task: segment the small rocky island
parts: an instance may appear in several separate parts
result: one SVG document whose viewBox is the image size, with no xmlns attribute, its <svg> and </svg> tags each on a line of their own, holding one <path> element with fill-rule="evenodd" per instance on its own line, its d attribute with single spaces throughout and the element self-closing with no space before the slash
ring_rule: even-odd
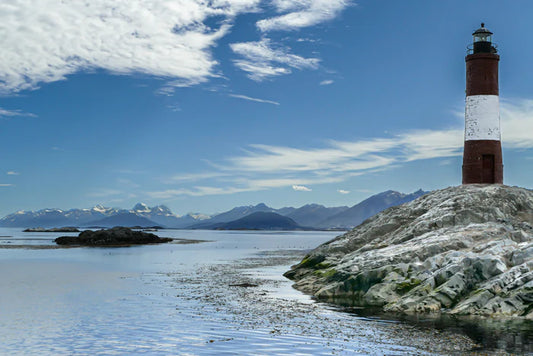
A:
<svg viewBox="0 0 533 356">
<path fill-rule="evenodd" d="M 67 227 L 55 228 L 51 228 L 47 229 L 47 228 L 38 227 L 36 228 L 28 228 L 22 231 L 25 232 L 50 232 L 54 233 L 59 232 L 80 232 L 80 230 L 75 227 Z"/>
<path fill-rule="evenodd" d="M 64 236 L 56 238 L 55 242 L 59 245 L 91 246 L 95 247 L 114 246 L 125 246 L 147 244 L 165 243 L 174 240 L 170 238 L 161 238 L 154 234 L 141 231 L 137 231 L 124 227 L 115 227 L 107 230 L 99 230 L 95 231 L 87 230 L 82 232 L 77 236 Z"/>
<path fill-rule="evenodd" d="M 404 205 L 390 208 L 367 220 L 353 230 L 318 247 L 284 275 L 295 281 L 295 288 L 314 295 L 319 299 L 345 305 L 382 308 L 385 312 L 416 313 L 440 312 L 461 315 L 503 316 L 533 318 L 533 190 L 499 185 L 464 185 L 432 192 Z"/>
</svg>

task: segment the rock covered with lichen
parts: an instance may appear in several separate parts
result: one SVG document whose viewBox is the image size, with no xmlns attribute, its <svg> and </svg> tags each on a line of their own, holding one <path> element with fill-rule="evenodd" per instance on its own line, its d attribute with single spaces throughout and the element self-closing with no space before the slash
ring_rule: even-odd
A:
<svg viewBox="0 0 533 356">
<path fill-rule="evenodd" d="M 533 190 L 499 185 L 465 185 L 432 192 L 406 204 L 388 209 L 367 220 L 353 230 L 318 247 L 284 275 L 294 280 L 296 289 L 312 294 L 320 299 L 348 305 L 381 307 L 386 311 L 410 313 L 415 312 L 443 312 L 455 314 L 521 316 L 533 319 Z"/>
</svg>

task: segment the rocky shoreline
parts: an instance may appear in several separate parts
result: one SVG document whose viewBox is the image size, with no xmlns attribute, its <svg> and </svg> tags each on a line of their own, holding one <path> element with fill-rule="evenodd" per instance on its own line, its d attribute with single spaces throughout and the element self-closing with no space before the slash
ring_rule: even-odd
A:
<svg viewBox="0 0 533 356">
<path fill-rule="evenodd" d="M 483 347 L 456 328 L 443 329 L 400 322 L 393 318 L 390 323 L 384 319 L 372 317 L 359 317 L 357 313 L 343 311 L 323 304 L 309 301 L 303 302 L 292 293 L 286 294 L 281 291 L 288 282 L 270 271 L 275 271 L 279 267 L 288 266 L 306 253 L 299 250 L 278 250 L 276 251 L 265 251 L 252 257 L 221 264 L 202 266 L 185 274 L 174 273 L 166 275 L 176 289 L 177 297 L 201 303 L 195 306 L 198 318 L 222 318 L 235 325 L 227 329 L 243 330 L 247 334 L 252 330 L 258 333 L 265 332 L 269 334 L 272 341 L 283 339 L 307 340 L 311 351 L 312 344 L 323 345 L 314 350 L 320 350 L 319 354 L 335 354 L 342 355 L 365 354 L 424 355 L 479 355 L 476 350 Z M 483 350 L 483 355 L 508 355 L 504 350 Z M 233 342 L 231 338 L 209 340 L 209 343 Z M 308 354 L 315 354 L 309 350 Z"/>
<path fill-rule="evenodd" d="M 427 194 L 410 203 L 388 209 L 367 220 L 353 230 L 318 247 L 284 275 L 295 281 L 295 287 L 318 298 L 339 304 L 366 307 L 378 307 L 388 312 L 413 313 L 447 313 L 451 314 L 533 318 L 533 191 L 522 188 L 499 185 L 470 185 L 448 188 Z"/>
</svg>

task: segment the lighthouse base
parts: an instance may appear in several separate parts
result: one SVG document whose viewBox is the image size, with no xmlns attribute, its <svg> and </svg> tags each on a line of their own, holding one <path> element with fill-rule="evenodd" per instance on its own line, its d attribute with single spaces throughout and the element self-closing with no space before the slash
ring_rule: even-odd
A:
<svg viewBox="0 0 533 356">
<path fill-rule="evenodd" d="M 491 140 L 470 140 L 465 141 L 462 171 L 462 184 L 503 184 L 503 165 L 501 145 L 501 141 Z"/>
</svg>

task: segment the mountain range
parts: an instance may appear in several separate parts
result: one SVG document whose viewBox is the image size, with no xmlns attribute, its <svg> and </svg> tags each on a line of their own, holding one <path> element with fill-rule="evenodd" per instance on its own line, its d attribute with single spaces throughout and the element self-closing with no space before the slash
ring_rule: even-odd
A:
<svg viewBox="0 0 533 356">
<path fill-rule="evenodd" d="M 211 216 L 199 214 L 189 214 L 182 216 L 175 215 L 168 207 L 161 205 L 150 207 L 142 203 L 137 203 L 131 210 L 123 209 L 109 208 L 98 205 L 89 209 L 72 209 L 68 210 L 54 209 L 45 209 L 37 211 L 19 211 L 0 219 L 0 227 L 42 227 L 47 228 L 65 226 L 91 227 L 134 226 L 150 227 L 157 226 L 172 228 L 213 229 L 269 229 L 276 226 L 284 230 L 313 228 L 318 229 L 349 229 L 358 225 L 363 221 L 379 212 L 392 206 L 399 205 L 417 198 L 427 192 L 419 190 L 410 194 L 405 194 L 390 190 L 372 196 L 365 200 L 353 206 L 327 207 L 317 204 L 308 204 L 299 208 L 289 207 L 274 209 L 262 203 L 256 205 L 240 206 L 225 212 Z M 255 215 L 248 219 L 240 220 L 256 213 L 270 213 Z M 232 222 L 237 224 L 223 225 Z"/>
</svg>

